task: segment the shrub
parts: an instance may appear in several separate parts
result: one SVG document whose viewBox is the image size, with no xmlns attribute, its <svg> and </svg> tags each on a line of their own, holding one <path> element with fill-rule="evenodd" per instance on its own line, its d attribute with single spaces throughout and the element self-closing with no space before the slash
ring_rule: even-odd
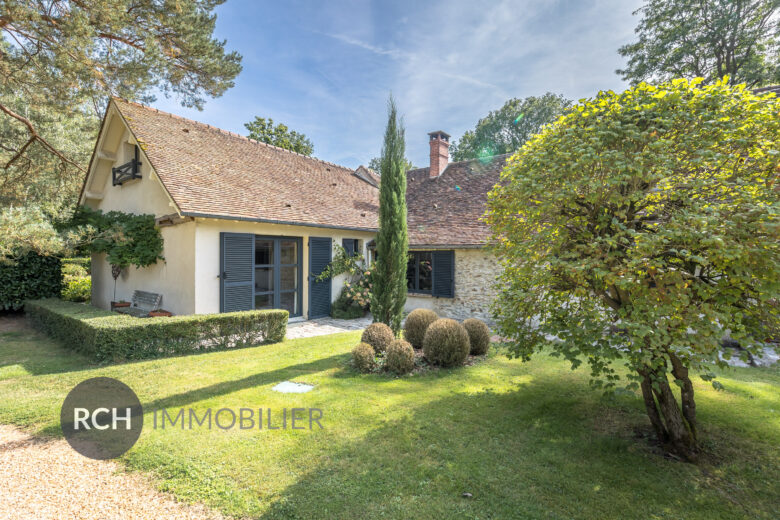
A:
<svg viewBox="0 0 780 520">
<path fill-rule="evenodd" d="M 433 311 L 428 309 L 414 309 L 407 317 L 404 326 L 404 337 L 415 349 L 422 349 L 425 333 L 430 325 L 438 319 L 438 315 Z"/>
<path fill-rule="evenodd" d="M 331 311 L 331 317 L 339 319 L 353 319 L 363 317 L 365 312 L 362 306 L 351 298 L 346 288 L 344 288 L 336 301 L 332 304 Z"/>
<path fill-rule="evenodd" d="M 437 320 L 429 326 L 424 338 L 423 351 L 427 360 L 434 364 L 444 366 L 454 366 L 463 364 L 469 353 L 470 348 L 469 335 L 465 328 L 453 319 L 443 318 Z"/>
<path fill-rule="evenodd" d="M 381 353 L 385 352 L 387 348 L 395 339 L 395 337 L 390 327 L 383 323 L 376 322 L 369 325 L 363 332 L 361 339 L 362 342 L 371 345 L 377 353 Z"/>
<path fill-rule="evenodd" d="M 53 256 L 41 256 L 34 252 L 29 252 L 17 258 L 0 258 L 0 310 L 17 310 L 23 308 L 25 300 L 54 297 L 58 296 L 62 288 L 62 281 L 61 260 Z"/>
<path fill-rule="evenodd" d="M 470 343 L 470 354 L 475 355 L 483 355 L 487 353 L 490 343 L 490 330 L 484 322 L 475 318 L 468 318 L 461 324 L 466 330 L 468 334 Z"/>
<path fill-rule="evenodd" d="M 63 261 L 62 264 L 62 272 L 64 277 L 79 278 L 88 277 L 88 272 L 82 265 L 74 263 L 67 263 Z"/>
<path fill-rule="evenodd" d="M 91 257 L 71 257 L 62 259 L 63 271 L 65 273 L 68 265 L 70 265 L 79 267 L 83 269 L 86 275 L 91 273 Z"/>
<path fill-rule="evenodd" d="M 55 339 L 62 341 L 65 346 L 81 352 L 100 362 L 129 359 L 140 359 L 256 345 L 263 342 L 267 343 L 283 341 L 286 331 L 288 312 L 283 310 L 244 311 L 230 313 L 149 318 L 140 318 L 108 312 L 88 305 L 67 302 L 57 299 L 46 299 L 26 302 L 25 309 L 33 325 Z"/>
<path fill-rule="evenodd" d="M 91 298 L 91 277 L 77 277 L 67 279 L 63 288 L 61 295 L 62 299 L 71 302 L 88 302 Z"/>
<path fill-rule="evenodd" d="M 352 351 L 352 358 L 353 364 L 360 372 L 370 372 L 376 365 L 374 349 L 369 344 L 360 342 Z"/>
<path fill-rule="evenodd" d="M 385 356 L 385 368 L 399 375 L 402 375 L 411 372 L 414 367 L 414 350 L 411 344 L 404 340 L 399 339 L 392 342 L 388 347 Z"/>
</svg>

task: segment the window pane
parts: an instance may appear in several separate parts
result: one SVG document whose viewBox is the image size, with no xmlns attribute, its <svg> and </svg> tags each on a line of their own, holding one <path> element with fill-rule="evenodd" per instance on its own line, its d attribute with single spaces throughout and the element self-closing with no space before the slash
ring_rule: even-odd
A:
<svg viewBox="0 0 780 520">
<path fill-rule="evenodd" d="M 265 295 L 255 295 L 255 309 L 259 310 L 266 309 L 271 309 L 273 305 L 273 295 L 269 294 Z"/>
<path fill-rule="evenodd" d="M 407 290 L 415 290 L 415 273 L 416 257 L 415 253 L 409 253 L 409 259 L 407 265 Z"/>
<path fill-rule="evenodd" d="M 260 292 L 273 291 L 274 289 L 273 279 L 274 273 L 274 269 L 269 267 L 264 268 L 255 268 L 255 292 Z"/>
<path fill-rule="evenodd" d="M 297 289 L 298 273 L 297 267 L 281 267 L 281 290 L 290 290 Z"/>
<path fill-rule="evenodd" d="M 293 241 L 283 240 L 281 243 L 281 264 L 298 264 L 298 256 L 297 241 Z"/>
<path fill-rule="evenodd" d="M 273 264 L 273 252 L 274 240 L 268 240 L 256 239 L 255 244 L 255 264 L 261 265 L 268 264 Z"/>
<path fill-rule="evenodd" d="M 432 252 L 425 252 L 423 253 L 419 253 L 418 259 L 419 265 L 419 275 L 418 287 L 420 291 L 430 291 L 432 288 Z"/>
<path fill-rule="evenodd" d="M 287 293 L 281 293 L 280 300 L 281 308 L 288 311 L 290 315 L 294 315 L 298 313 L 297 310 L 298 303 L 297 300 L 297 292 L 291 292 Z"/>
</svg>

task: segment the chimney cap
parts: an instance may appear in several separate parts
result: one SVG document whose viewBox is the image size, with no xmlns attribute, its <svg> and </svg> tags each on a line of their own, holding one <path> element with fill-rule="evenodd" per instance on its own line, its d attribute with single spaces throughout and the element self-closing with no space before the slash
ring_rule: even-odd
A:
<svg viewBox="0 0 780 520">
<path fill-rule="evenodd" d="M 440 131 L 429 132 L 428 134 L 432 139 L 437 137 L 441 137 L 447 140 L 451 137 L 450 134 L 447 133 L 442 130 L 438 130 Z"/>
</svg>

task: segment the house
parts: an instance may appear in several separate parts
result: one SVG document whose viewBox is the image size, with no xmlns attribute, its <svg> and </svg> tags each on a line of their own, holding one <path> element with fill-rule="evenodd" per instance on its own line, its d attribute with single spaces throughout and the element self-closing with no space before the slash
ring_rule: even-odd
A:
<svg viewBox="0 0 780 520">
<path fill-rule="evenodd" d="M 255 141 L 243 136 L 114 97 L 106 110 L 80 198 L 80 204 L 101 210 L 154 215 L 164 240 L 164 260 L 145 268 L 125 268 L 115 283 L 104 255 L 92 256 L 92 302 L 107 309 L 114 298 L 129 300 L 136 289 L 163 294 L 162 306 L 176 314 L 211 313 L 267 308 L 284 308 L 294 317 L 311 318 L 326 316 L 341 290 L 344 278 L 318 282 L 315 278 L 333 258 L 336 243 L 370 258 L 377 230 L 379 177 L 364 166 L 354 170 Z M 448 164 L 449 136 L 443 132 L 430 133 L 431 166 L 408 172 L 408 216 L 411 256 L 408 276 L 410 291 L 407 308 L 428 307 L 450 317 L 488 316 L 496 263 L 483 249 L 489 231 L 481 220 L 487 192 L 497 181 L 506 156 Z"/>
</svg>

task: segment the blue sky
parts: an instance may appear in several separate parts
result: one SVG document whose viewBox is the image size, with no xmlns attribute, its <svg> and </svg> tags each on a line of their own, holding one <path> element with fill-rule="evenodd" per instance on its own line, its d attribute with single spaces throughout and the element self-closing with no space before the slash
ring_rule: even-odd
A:
<svg viewBox="0 0 780 520">
<path fill-rule="evenodd" d="M 307 135 L 314 143 L 314 156 L 353 168 L 365 163 L 380 152 L 386 116 L 386 99 L 393 92 L 406 125 L 407 156 L 418 166 L 428 165 L 427 132 L 442 129 L 457 138 L 491 110 L 498 108 L 509 98 L 536 95 L 549 91 L 574 99 L 592 96 L 601 89 L 623 89 L 625 84 L 613 70 L 625 65 L 616 48 L 632 40 L 637 18 L 631 14 L 642 2 L 638 0 L 523 0 L 505 1 L 447 0 L 380 2 L 358 1 L 259 1 L 229 0 L 218 8 L 216 38 L 227 39 L 227 47 L 243 54 L 243 70 L 234 87 L 217 99 L 208 100 L 203 111 L 185 109 L 175 100 L 159 96 L 155 107 L 245 135 L 244 123 L 258 116 L 269 117 Z"/>
</svg>

